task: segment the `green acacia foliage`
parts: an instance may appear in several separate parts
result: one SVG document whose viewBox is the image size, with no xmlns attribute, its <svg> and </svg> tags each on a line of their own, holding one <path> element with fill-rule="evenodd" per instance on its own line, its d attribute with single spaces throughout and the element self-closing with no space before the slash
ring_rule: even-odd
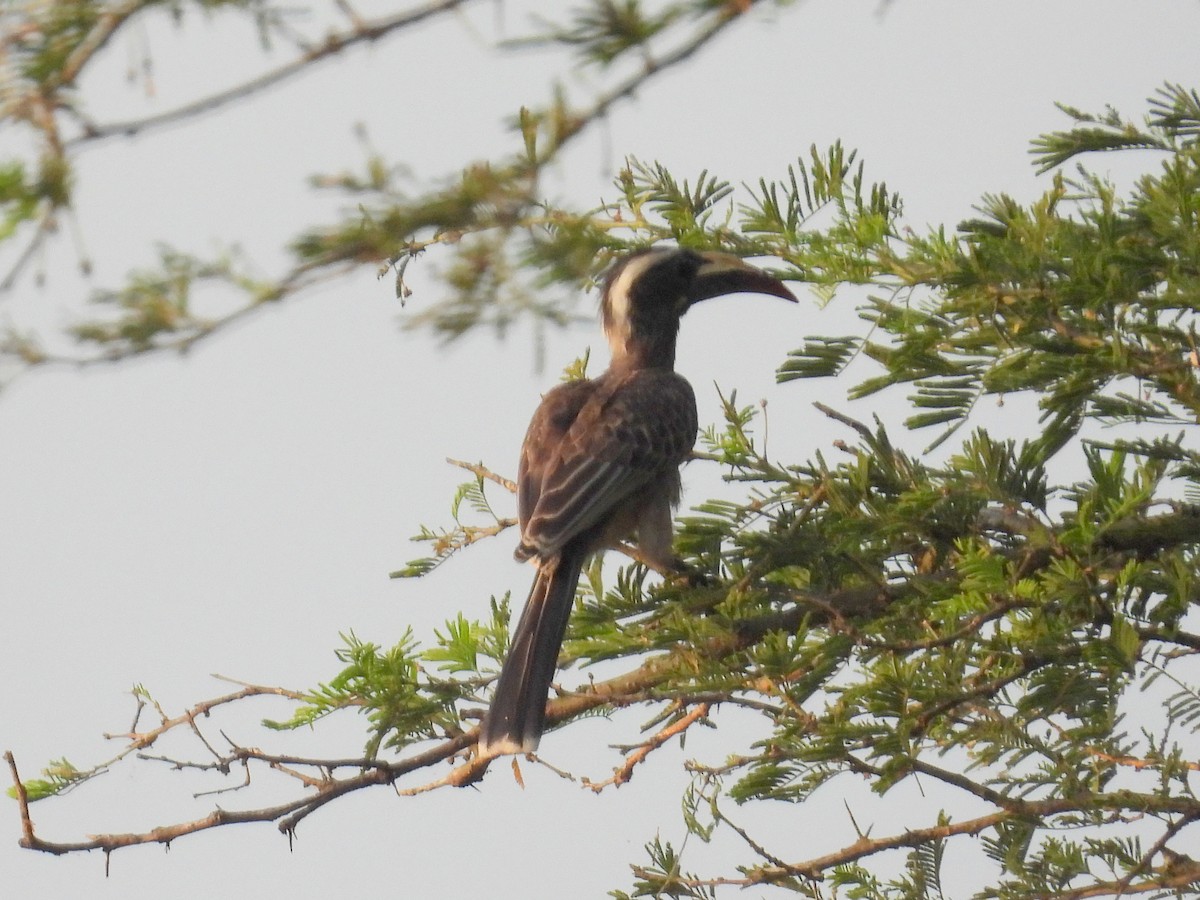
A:
<svg viewBox="0 0 1200 900">
<path fill-rule="evenodd" d="M 550 720 L 564 725 L 583 712 L 650 700 L 661 706 L 663 727 L 680 722 L 703 701 L 716 722 L 735 705 L 760 715 L 766 736 L 740 747 L 731 733 L 727 759 L 696 761 L 686 821 L 701 839 L 727 824 L 727 807 L 768 800 L 794 804 L 798 831 L 814 793 L 864 778 L 881 796 L 914 779 L 943 788 L 936 803 L 901 813 L 904 831 L 861 836 L 840 851 L 808 860 L 786 835 L 752 835 L 740 872 L 706 872 L 702 854 L 652 842 L 631 896 L 708 896 L 721 884 L 774 884 L 811 896 L 941 897 L 943 875 L 982 846 L 991 865 L 977 868 L 973 890 L 981 897 L 1090 896 L 1106 893 L 1200 894 L 1200 864 L 1182 855 L 1200 831 L 1195 785 L 1200 707 L 1197 544 L 1200 538 L 1196 317 L 1200 299 L 1200 102 L 1195 92 L 1167 86 L 1153 100 L 1144 126 L 1070 111 L 1077 127 L 1036 142 L 1037 159 L 1048 169 L 1091 151 L 1154 148 L 1153 166 L 1126 197 L 1086 168 L 1056 172 L 1045 196 L 1026 206 L 1002 195 L 985 197 L 977 216 L 950 233 L 900 237 L 898 198 L 865 183 L 852 155 L 837 147 L 802 162 L 731 209 L 729 187 L 706 174 L 687 184 L 657 166 L 630 163 L 604 219 L 546 226 L 543 246 L 576 241 L 611 248 L 617 221 L 637 243 L 661 237 L 774 257 L 815 285 L 870 284 L 873 296 L 862 309 L 870 334 L 811 338 L 780 367 L 780 380 L 846 377 L 850 361 L 865 356 L 877 367 L 853 388 L 858 397 L 908 385 L 912 428 L 934 428 L 938 459 L 903 448 L 914 439 L 825 410 L 846 436 L 838 459 L 767 459 L 755 438 L 756 410 L 726 403 L 726 423 L 705 433 L 706 454 L 747 488 L 744 502 L 707 502 L 682 519 L 678 547 L 703 581 L 650 585 L 640 567 L 585 580 L 563 662 L 629 658 L 629 674 L 553 701 Z M 1035 396 L 1042 415 L 1037 437 L 1016 443 L 970 427 L 971 411 L 982 395 Z M 454 632 L 427 661 L 478 659 L 481 675 L 496 671 L 503 642 L 502 617 Z M 426 534 L 436 552 L 402 574 L 417 574 L 469 544 L 470 528 L 496 526 L 480 479 L 470 485 L 485 524 Z"/>
<path fill-rule="evenodd" d="M 778 275 L 807 283 L 828 303 L 849 284 L 867 291 L 861 333 L 809 337 L 779 367 L 781 381 L 841 378 L 858 398 L 908 393 L 910 433 L 827 409 L 838 455 L 768 457 L 758 435 L 760 411 L 727 399 L 724 422 L 705 431 L 702 456 L 743 487 L 742 499 L 704 502 L 681 518 L 677 548 L 695 577 L 661 580 L 639 566 L 595 565 L 584 577 L 561 663 L 625 661 L 624 673 L 552 699 L 547 722 L 566 733 L 580 717 L 646 704 L 655 718 L 646 752 L 700 722 L 755 715 L 759 728 L 723 729 L 726 756 L 688 763 L 694 780 L 683 802 L 688 852 L 653 839 L 622 896 L 708 897 L 732 885 L 821 897 L 1200 895 L 1200 863 L 1187 855 L 1199 838 L 1200 584 L 1200 466 L 1197 310 L 1200 305 L 1200 98 L 1194 90 L 1164 86 L 1141 123 L 1065 109 L 1075 126 L 1034 142 L 1036 161 L 1053 175 L 1045 196 L 1027 205 L 1000 194 L 985 197 L 973 219 L 920 236 L 901 228 L 902 203 L 838 143 L 740 191 L 709 172 L 685 179 L 652 162 L 628 160 L 603 206 L 585 211 L 547 202 L 537 188 L 542 165 L 626 89 L 619 87 L 582 115 L 562 100 L 516 117 L 521 150 L 414 196 L 385 163 L 372 157 L 364 174 L 324 182 L 356 200 L 343 220 L 308 229 L 292 243 L 295 271 L 276 283 L 249 279 L 232 260 L 201 263 L 164 250 L 163 267 L 99 298 L 117 312 L 76 335 L 118 357 L 201 336 L 213 327 L 190 306 L 193 285 L 208 278 L 244 288 L 252 304 L 277 300 L 329 268 L 387 260 L 403 296 L 405 268 L 431 248 L 448 254 L 449 299 L 412 317 L 443 339 L 528 315 L 561 322 L 570 312 L 552 298 L 578 293 L 617 253 L 663 240 L 772 260 Z M 487 768 L 472 757 L 474 726 L 506 647 L 510 603 L 496 599 L 486 622 L 455 618 L 424 648 L 408 635 L 389 651 L 351 637 L 338 656 L 345 668 L 319 689 L 290 695 L 296 713 L 273 728 L 308 727 L 347 707 L 367 716 L 366 750 L 359 759 L 313 760 L 236 746 L 205 768 L 262 765 L 308 775 L 296 802 L 205 822 L 277 821 L 284 830 L 344 792 L 399 781 L 453 757 L 458 765 L 401 795 L 476 782 Z M 738 4 L 674 3 L 652 17 L 636 3 L 594 2 L 550 37 L 605 65 L 692 19 L 702 23 L 693 50 L 734 16 Z M 844 785 L 866 784 L 887 802 L 919 782 L 927 802 L 898 801 L 896 829 L 853 833 L 839 849 L 806 857 L 812 805 Z M 455 497 L 451 526 L 421 530 L 427 553 L 396 574 L 418 577 L 510 526 L 487 497 L 504 483 L 480 465 Z M 67 196 L 68 176 L 11 167 L 0 169 L 1 234 Z M 981 397 L 1034 399 L 1041 413 L 1036 438 L 1017 441 L 990 434 L 971 419 Z M 1099 152 L 1145 155 L 1147 173 L 1124 193 L 1078 162 Z M 739 869 L 710 871 L 702 845 L 720 831 L 736 832 L 746 849 Z M 59 852 L 179 839 L 182 826 L 57 849 L 26 835 L 27 845 Z M 30 789 L 45 797 L 95 775 L 62 761 Z M 755 833 L 750 809 L 766 800 L 789 810 L 795 828 Z M 2 349 L 35 365 L 37 346 L 12 334 Z M 256 693 L 250 685 L 179 720 Z M 140 752 L 173 725 L 165 726 L 130 746 Z"/>
</svg>

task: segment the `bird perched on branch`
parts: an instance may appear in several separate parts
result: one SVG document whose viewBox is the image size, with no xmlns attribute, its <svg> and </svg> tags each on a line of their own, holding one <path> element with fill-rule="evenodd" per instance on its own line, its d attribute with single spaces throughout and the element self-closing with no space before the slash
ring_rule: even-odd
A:
<svg viewBox="0 0 1200 900">
<path fill-rule="evenodd" d="M 680 467 L 692 450 L 698 430 L 695 396 L 689 383 L 673 370 L 680 317 L 697 301 L 738 292 L 767 294 L 796 301 L 784 283 L 729 254 L 674 248 L 658 248 L 632 253 L 613 266 L 605 279 L 601 300 L 602 323 L 612 353 L 609 368 L 596 379 L 564 383 L 547 393 L 533 416 L 522 447 L 518 473 L 519 542 L 515 558 L 536 561 L 537 575 L 517 626 L 478 740 L 480 755 L 530 752 L 536 748 L 544 728 L 545 706 L 581 570 L 587 557 L 636 533 L 640 556 L 657 569 L 672 568 L 672 508 L 680 501 Z"/>
</svg>

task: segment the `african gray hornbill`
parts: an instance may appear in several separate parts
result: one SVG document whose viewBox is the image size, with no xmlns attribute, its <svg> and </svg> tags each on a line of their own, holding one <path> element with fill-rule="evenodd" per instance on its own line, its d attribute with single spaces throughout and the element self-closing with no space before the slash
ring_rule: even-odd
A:
<svg viewBox="0 0 1200 900">
<path fill-rule="evenodd" d="M 738 292 L 769 294 L 796 301 L 784 283 L 729 254 L 674 248 L 656 248 L 632 253 L 613 266 L 605 279 L 601 300 L 602 323 L 612 353 L 609 368 L 596 379 L 564 383 L 547 393 L 533 416 L 522 446 L 518 472 L 519 544 L 514 554 L 519 561 L 534 559 L 538 572 L 516 629 L 478 740 L 480 755 L 530 752 L 536 748 L 543 730 L 546 701 L 582 567 L 587 557 L 636 533 L 640 555 L 658 569 L 672 566 L 672 510 L 681 495 L 680 467 L 692 450 L 698 430 L 695 396 L 689 383 L 673 370 L 680 317 L 697 301 Z"/>
</svg>

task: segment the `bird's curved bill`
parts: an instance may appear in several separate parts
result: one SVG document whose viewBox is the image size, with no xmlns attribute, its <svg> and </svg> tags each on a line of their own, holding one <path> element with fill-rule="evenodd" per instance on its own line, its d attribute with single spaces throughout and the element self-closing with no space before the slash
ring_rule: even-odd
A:
<svg viewBox="0 0 1200 900">
<path fill-rule="evenodd" d="M 735 255 L 719 252 L 707 252 L 700 254 L 704 261 L 693 280 L 688 296 L 689 304 L 719 296 L 742 292 L 771 295 L 795 302 L 799 301 L 782 281 L 763 271 L 748 264 Z"/>
</svg>

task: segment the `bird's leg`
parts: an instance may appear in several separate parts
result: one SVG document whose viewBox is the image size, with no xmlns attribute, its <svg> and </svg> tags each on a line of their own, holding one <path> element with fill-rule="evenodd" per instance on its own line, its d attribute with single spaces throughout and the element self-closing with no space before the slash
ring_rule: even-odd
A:
<svg viewBox="0 0 1200 900">
<path fill-rule="evenodd" d="M 647 554 L 644 549 L 635 544 L 622 542 L 615 548 L 629 558 L 662 576 L 668 582 L 679 583 L 689 587 L 711 586 L 715 581 L 712 575 L 689 564 L 679 555 L 672 553 L 665 559 Z"/>
<path fill-rule="evenodd" d="M 674 537 L 672 507 L 675 494 L 668 483 L 658 497 L 653 497 L 641 510 L 637 525 L 637 547 L 622 544 L 622 548 L 631 558 L 664 577 L 668 581 L 694 587 L 711 583 L 711 577 L 687 564 L 673 549 Z"/>
</svg>

